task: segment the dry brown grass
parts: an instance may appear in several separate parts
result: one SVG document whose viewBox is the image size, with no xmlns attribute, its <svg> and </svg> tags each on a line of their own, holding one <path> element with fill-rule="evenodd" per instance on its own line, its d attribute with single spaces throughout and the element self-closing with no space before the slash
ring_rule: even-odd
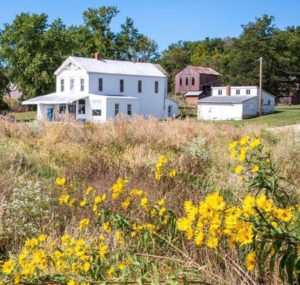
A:
<svg viewBox="0 0 300 285">
<path fill-rule="evenodd" d="M 120 176 L 130 179 L 130 187 L 137 187 L 147 191 L 151 199 L 165 198 L 168 207 L 180 212 L 182 201 L 191 199 L 197 201 L 207 193 L 217 188 L 226 189 L 229 197 L 241 197 L 247 190 L 232 173 L 232 166 L 228 155 L 227 146 L 230 142 L 243 136 L 255 133 L 260 134 L 266 147 L 272 150 L 281 175 L 287 177 L 297 186 L 300 182 L 300 135 L 293 132 L 281 132 L 276 134 L 266 129 L 265 125 L 247 125 L 242 127 L 226 124 L 205 123 L 192 120 L 171 120 L 162 122 L 155 119 L 144 120 L 138 117 L 129 122 L 126 118 L 121 118 L 116 122 L 111 121 L 105 124 L 55 123 L 43 122 L 21 123 L 12 123 L 5 121 L 1 121 L 0 133 L 0 208 L 3 197 L 9 198 L 9 194 L 12 189 L 18 186 L 20 178 L 34 181 L 39 180 L 44 187 L 52 191 L 54 179 L 58 176 L 65 176 L 76 185 L 79 195 L 88 185 L 92 185 L 100 194 L 109 189 L 116 179 Z M 243 269 L 235 252 L 227 253 L 223 256 L 224 260 L 218 260 L 218 266 L 215 266 L 216 256 L 207 250 L 196 250 L 189 247 L 188 252 L 202 265 L 206 265 L 205 273 L 207 278 L 221 284 L 254 284 L 253 280 Z M 159 155 L 164 155 L 168 157 L 171 165 L 184 175 L 177 182 L 153 181 L 153 169 Z M 193 141 L 200 138 L 204 140 L 204 146 L 202 152 L 209 155 L 211 159 L 207 160 L 195 157 L 189 150 L 193 145 Z M 81 217 L 75 213 L 73 216 L 65 216 L 65 222 L 67 229 L 72 229 Z M 59 229 L 49 229 L 53 235 L 58 235 L 60 230 L 65 231 L 66 227 Z M 55 213 L 63 217 L 65 212 Z M 4 210 L 0 209 L 0 219 Z M 173 254 L 162 253 L 166 256 Z M 190 178 L 187 174 L 194 174 Z"/>
</svg>

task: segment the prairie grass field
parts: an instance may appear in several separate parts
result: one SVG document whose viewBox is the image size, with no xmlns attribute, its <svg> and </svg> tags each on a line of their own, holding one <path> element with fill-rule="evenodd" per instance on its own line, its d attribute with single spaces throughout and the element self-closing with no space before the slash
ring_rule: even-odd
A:
<svg viewBox="0 0 300 285">
<path fill-rule="evenodd" d="M 226 205 L 237 205 L 249 194 L 262 199 L 257 189 L 270 189 L 261 181 L 280 187 L 291 197 L 294 205 L 299 202 L 300 168 L 300 133 L 292 130 L 272 130 L 266 121 L 246 124 L 201 122 L 192 119 L 160 121 L 154 119 L 144 120 L 138 117 L 130 121 L 121 117 L 117 121 L 103 124 L 58 122 L 54 123 L 33 121 L 28 123 L 1 121 L 0 134 L 0 259 L 4 265 L 0 278 L 4 284 L 12 282 L 38 284 L 52 282 L 64 284 L 182 284 L 283 284 L 290 281 L 290 273 L 284 273 L 286 282 L 281 278 L 279 268 L 282 255 L 276 257 L 274 271 L 257 263 L 255 269 L 251 268 L 250 252 L 255 252 L 251 243 L 244 241 L 238 246 L 227 246 L 226 237 L 215 237 L 202 242 L 196 240 L 196 229 L 189 238 L 189 229 L 182 225 L 182 218 L 209 196 L 226 201 Z M 246 137 L 249 141 L 249 157 L 244 158 L 243 175 L 237 170 L 229 144 Z M 260 228 L 255 224 L 251 239 L 257 238 L 257 242 L 261 245 Z M 276 235 L 272 233 L 266 240 L 265 247 L 272 249 Z M 292 229 L 283 223 L 281 230 L 292 233 Z M 276 204 L 277 196 L 265 195 Z M 282 243 L 279 253 L 288 249 Z M 297 114 L 293 117 L 290 121 L 298 122 Z M 254 147 L 250 144 L 252 140 L 257 143 Z M 257 161 L 259 157 L 264 157 L 262 162 Z"/>
</svg>

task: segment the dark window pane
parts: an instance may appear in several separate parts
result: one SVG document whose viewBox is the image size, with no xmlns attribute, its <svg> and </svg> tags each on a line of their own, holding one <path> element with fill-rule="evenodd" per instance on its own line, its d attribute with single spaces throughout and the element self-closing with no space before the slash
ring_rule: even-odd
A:
<svg viewBox="0 0 300 285">
<path fill-rule="evenodd" d="M 83 99 L 79 100 L 78 107 L 78 113 L 81 114 L 85 114 L 85 101 L 86 100 Z"/>
<path fill-rule="evenodd" d="M 120 81 L 120 92 L 124 92 L 124 81 L 122 78 Z"/>
<path fill-rule="evenodd" d="M 138 80 L 138 93 L 141 93 L 142 91 L 142 81 L 140 80 Z"/>
<path fill-rule="evenodd" d="M 127 106 L 127 115 L 131 116 L 132 114 L 132 106 L 133 105 L 129 104 Z"/>
<path fill-rule="evenodd" d="M 93 116 L 101 116 L 101 109 L 96 109 L 98 110 L 93 110 L 92 113 Z"/>
<path fill-rule="evenodd" d="M 115 104 L 115 117 L 119 112 L 119 104 Z"/>
<path fill-rule="evenodd" d="M 158 93 L 159 91 L 159 82 L 157 81 L 155 81 L 155 93 Z"/>
<path fill-rule="evenodd" d="M 103 79 L 101 78 L 99 78 L 98 87 L 99 91 L 103 91 Z"/>
</svg>

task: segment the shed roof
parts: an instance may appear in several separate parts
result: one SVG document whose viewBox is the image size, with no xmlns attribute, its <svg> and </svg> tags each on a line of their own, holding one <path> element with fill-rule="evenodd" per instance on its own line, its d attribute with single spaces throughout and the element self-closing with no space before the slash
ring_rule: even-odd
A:
<svg viewBox="0 0 300 285">
<path fill-rule="evenodd" d="M 227 104 L 233 104 L 231 103 L 237 104 L 242 103 L 248 100 L 250 100 L 254 98 L 257 98 L 257 96 L 211 96 L 198 100 L 198 102 L 199 104 L 204 103 L 208 103 Z"/>
<path fill-rule="evenodd" d="M 187 97 L 196 97 L 204 93 L 202 92 L 204 91 L 192 91 L 185 93 L 184 96 Z"/>
<path fill-rule="evenodd" d="M 208 67 L 196 66 L 187 66 L 189 67 L 195 71 L 196 72 L 200 74 L 200 73 L 203 74 L 217 75 L 221 75 L 219 73 L 212 68 Z"/>
<path fill-rule="evenodd" d="M 87 95 L 89 94 L 74 95 L 66 94 L 66 95 L 59 93 L 51 93 L 51 94 L 40 96 L 29 99 L 22 102 L 23 105 L 28 105 L 47 104 L 66 104 L 71 103 L 77 100 L 82 99 L 89 96 Z"/>
<path fill-rule="evenodd" d="M 69 61 L 73 61 L 79 64 L 86 72 L 91 73 L 117 74 L 128 75 L 148 76 L 159 77 L 167 77 L 166 72 L 160 65 L 156 64 L 140 62 L 135 62 L 115 60 L 89 58 L 70 56 L 55 72 L 56 75 L 62 70 Z"/>
</svg>

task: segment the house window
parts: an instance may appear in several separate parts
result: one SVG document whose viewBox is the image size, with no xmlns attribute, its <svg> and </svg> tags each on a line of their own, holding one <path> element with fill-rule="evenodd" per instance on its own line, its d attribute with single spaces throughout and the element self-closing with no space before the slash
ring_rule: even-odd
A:
<svg viewBox="0 0 300 285">
<path fill-rule="evenodd" d="M 61 87 L 61 92 L 64 92 L 65 88 L 64 87 L 64 79 L 61 79 L 60 83 Z"/>
<path fill-rule="evenodd" d="M 188 77 L 186 77 L 186 85 L 188 85 Z"/>
<path fill-rule="evenodd" d="M 127 115 L 131 116 L 132 114 L 132 105 L 131 104 L 127 104 Z"/>
<path fill-rule="evenodd" d="M 272 104 L 271 103 L 270 99 L 269 101 L 268 99 L 268 105 Z"/>
<path fill-rule="evenodd" d="M 80 82 L 80 90 L 83 91 L 84 91 L 84 79 L 81 79 Z"/>
<path fill-rule="evenodd" d="M 103 79 L 101 78 L 99 78 L 98 83 L 98 89 L 99 91 L 103 91 Z"/>
<path fill-rule="evenodd" d="M 64 114 L 66 110 L 66 104 L 60 104 L 59 107 L 59 112 L 60 114 Z"/>
<path fill-rule="evenodd" d="M 222 90 L 220 88 L 218 91 L 218 95 L 222 95 Z"/>
<path fill-rule="evenodd" d="M 142 81 L 140 80 L 138 80 L 138 93 L 141 93 L 142 91 Z"/>
<path fill-rule="evenodd" d="M 155 93 L 158 93 L 159 91 L 159 82 L 157 81 L 155 81 Z"/>
<path fill-rule="evenodd" d="M 192 77 L 192 84 L 194 87 L 195 83 L 195 79 L 196 78 Z"/>
<path fill-rule="evenodd" d="M 251 94 L 251 90 L 250 89 L 246 89 L 246 94 L 249 95 Z"/>
<path fill-rule="evenodd" d="M 240 90 L 238 88 L 236 91 L 236 95 L 240 95 Z"/>
<path fill-rule="evenodd" d="M 96 109 L 92 110 L 92 115 L 95 116 L 101 116 L 102 112 L 101 113 L 101 109 Z"/>
<path fill-rule="evenodd" d="M 68 107 L 68 112 L 71 114 L 76 114 L 76 104 L 69 104 Z"/>
<path fill-rule="evenodd" d="M 115 104 L 115 117 L 119 112 L 119 104 Z"/>
<path fill-rule="evenodd" d="M 172 115 L 172 105 L 169 105 L 168 108 L 168 117 L 171 117 Z"/>
<path fill-rule="evenodd" d="M 84 99 L 80 99 L 78 103 L 78 114 L 85 114 L 85 101 Z"/>
<path fill-rule="evenodd" d="M 74 90 L 74 79 L 70 79 L 70 89 L 71 91 Z"/>
<path fill-rule="evenodd" d="M 124 92 L 124 81 L 122 78 L 120 81 L 120 92 Z"/>
<path fill-rule="evenodd" d="M 180 78 L 180 86 L 182 86 L 182 78 Z"/>
</svg>

